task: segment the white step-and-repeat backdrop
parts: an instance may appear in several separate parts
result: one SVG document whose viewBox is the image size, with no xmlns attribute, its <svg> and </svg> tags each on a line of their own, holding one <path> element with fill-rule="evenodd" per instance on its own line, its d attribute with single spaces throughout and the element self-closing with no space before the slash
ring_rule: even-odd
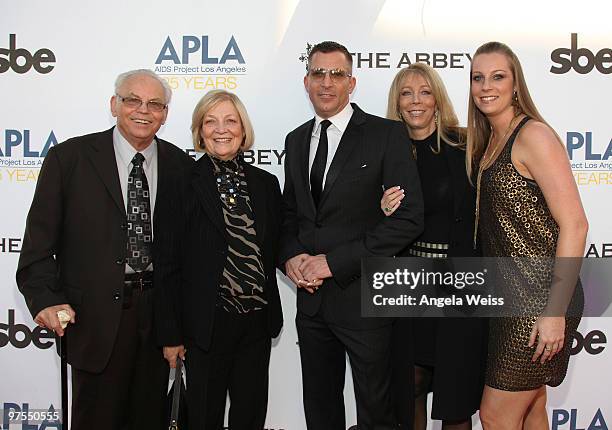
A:
<svg viewBox="0 0 612 430">
<path fill-rule="evenodd" d="M 612 194 L 612 29 L 610 22 L 612 6 L 608 0 L 540 2 L 529 0 L 490 4 L 468 0 L 259 0 L 189 1 L 155 2 L 108 0 L 103 2 L 30 0 L 0 5 L 0 317 L 0 429 L 42 430 L 59 428 L 58 424 L 29 421 L 8 425 L 8 412 L 46 411 L 60 408 L 59 363 L 51 334 L 35 326 L 13 279 L 26 218 L 41 164 L 49 147 L 70 137 L 105 129 L 114 124 L 108 108 L 116 75 L 128 69 L 151 68 L 166 78 L 175 91 L 167 123 L 160 131 L 160 136 L 187 150 L 191 149 L 189 125 L 192 108 L 207 90 L 221 88 L 236 92 L 244 101 L 254 123 L 257 139 L 249 160 L 282 178 L 284 134 L 313 115 L 303 84 L 306 45 L 329 39 L 343 42 L 353 54 L 357 87 L 352 99 L 367 111 L 384 116 L 389 85 L 398 69 L 413 62 L 427 62 L 442 75 L 461 121 L 465 125 L 471 55 L 481 43 L 497 39 L 510 45 L 521 59 L 532 94 L 541 111 L 565 142 L 590 224 L 586 256 L 599 258 L 612 257 L 612 236 L 609 213 Z M 552 429 L 607 429 L 612 423 L 612 359 L 606 338 L 612 333 L 612 321 L 605 318 L 583 319 L 567 379 L 561 387 L 549 390 L 549 412 Z M 286 325 L 272 352 L 268 429 L 305 430 L 301 402 L 300 366 L 294 325 L 295 291 L 280 277 Z M 347 374 L 347 425 L 355 422 L 352 388 Z"/>
</svg>

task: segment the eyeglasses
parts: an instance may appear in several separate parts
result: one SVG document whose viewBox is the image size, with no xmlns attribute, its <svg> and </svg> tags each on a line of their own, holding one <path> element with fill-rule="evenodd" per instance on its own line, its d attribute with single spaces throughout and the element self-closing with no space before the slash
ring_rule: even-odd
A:
<svg viewBox="0 0 612 430">
<path fill-rule="evenodd" d="M 137 109 L 141 107 L 143 103 L 146 103 L 147 109 L 152 112 L 160 112 L 167 108 L 167 104 L 162 103 L 158 101 L 152 100 L 145 102 L 139 98 L 135 97 L 124 97 L 117 94 L 116 93 L 116 97 L 124 104 L 128 107 L 133 109 Z"/>
<path fill-rule="evenodd" d="M 330 69 L 330 70 L 322 68 L 315 68 L 310 70 L 309 70 L 308 74 L 315 82 L 319 82 L 324 80 L 326 75 L 329 73 L 330 79 L 334 82 L 339 82 L 345 78 L 353 76 L 344 70 L 340 69 Z"/>
</svg>

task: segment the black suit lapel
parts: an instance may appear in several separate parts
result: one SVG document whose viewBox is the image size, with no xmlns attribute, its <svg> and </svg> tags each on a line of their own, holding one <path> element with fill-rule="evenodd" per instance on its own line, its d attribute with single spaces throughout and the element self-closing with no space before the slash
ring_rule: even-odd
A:
<svg viewBox="0 0 612 430">
<path fill-rule="evenodd" d="M 363 137 L 363 132 L 361 127 L 365 121 L 365 114 L 357 106 L 353 104 L 354 111 L 343 135 L 326 176 L 325 183 L 319 205 L 320 206 L 324 203 L 333 186 L 340 174 L 347 160 L 356 147 L 361 145 Z"/>
<path fill-rule="evenodd" d="M 159 205 L 157 203 L 166 196 L 166 190 L 170 177 L 170 172 L 176 168 L 173 164 L 171 159 L 165 142 L 161 142 L 156 136 L 157 146 L 157 187 L 155 207 L 153 218 L 154 220 L 158 212 Z"/>
<path fill-rule="evenodd" d="M 310 145 L 315 122 L 314 118 L 303 127 L 301 132 L 297 137 L 297 144 L 299 144 L 299 155 L 297 158 L 299 172 L 300 172 L 299 176 L 301 183 L 295 185 L 296 190 L 304 190 L 308 200 L 308 205 L 314 215 L 316 210 L 310 189 L 309 170 L 309 157 Z"/>
<path fill-rule="evenodd" d="M 265 234 L 267 209 L 266 189 L 266 185 L 261 174 L 255 170 L 255 168 L 249 165 L 245 165 L 245 174 L 250 200 L 253 208 L 256 234 L 256 238 L 261 250 L 263 246 Z"/>
<path fill-rule="evenodd" d="M 111 129 L 101 134 L 100 137 L 89 145 L 88 155 L 95 170 L 104 184 L 118 209 L 125 215 L 125 205 L 120 183 L 113 143 L 113 127 Z"/>
<path fill-rule="evenodd" d="M 225 236 L 226 230 L 221 203 L 217 187 L 215 181 L 212 162 L 207 155 L 203 155 L 197 162 L 195 167 L 194 174 L 192 181 L 192 185 L 197 195 L 197 199 L 214 225 L 218 228 L 221 234 Z"/>
</svg>

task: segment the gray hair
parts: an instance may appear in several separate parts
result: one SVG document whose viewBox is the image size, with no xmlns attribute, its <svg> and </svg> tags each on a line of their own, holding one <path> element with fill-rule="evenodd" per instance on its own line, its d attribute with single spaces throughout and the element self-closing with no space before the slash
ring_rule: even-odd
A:
<svg viewBox="0 0 612 430">
<path fill-rule="evenodd" d="M 150 77 L 158 81 L 162 87 L 164 91 L 165 95 L 165 103 L 168 104 L 170 103 L 172 96 L 172 90 L 167 81 L 163 79 L 153 71 L 148 69 L 137 69 L 125 72 L 118 75 L 115 81 L 115 93 L 119 92 L 119 89 L 129 78 L 140 75 L 145 75 Z"/>
</svg>

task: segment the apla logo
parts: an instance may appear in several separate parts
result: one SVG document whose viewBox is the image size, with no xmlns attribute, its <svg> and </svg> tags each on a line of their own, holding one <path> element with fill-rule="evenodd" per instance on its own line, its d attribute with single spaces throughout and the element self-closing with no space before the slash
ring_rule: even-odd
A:
<svg viewBox="0 0 612 430">
<path fill-rule="evenodd" d="M 571 131 L 567 132 L 566 143 L 568 155 L 570 160 L 574 160 L 575 152 L 578 152 L 583 155 L 583 159 L 590 161 L 609 160 L 612 156 L 612 138 L 608 143 L 603 153 L 596 152 L 593 148 L 593 139 L 592 132 L 588 131 L 583 133 Z"/>
<path fill-rule="evenodd" d="M 173 90 L 182 89 L 205 91 L 216 89 L 235 90 L 238 86 L 238 75 L 246 75 L 247 69 L 245 59 L 233 34 L 222 50 L 213 48 L 209 36 L 205 35 L 201 36 L 185 35 L 178 41 L 167 36 L 159 52 L 155 61 L 154 71 L 162 76 Z"/>
<path fill-rule="evenodd" d="M 58 143 L 57 139 L 53 131 L 50 132 L 45 141 L 40 152 L 31 149 L 30 130 L 26 129 L 25 130 L 5 129 L 4 132 L 4 143 L 0 145 L 0 157 L 17 157 L 21 156 L 24 158 L 44 158 L 47 154 L 50 148 Z M 19 148 L 23 149 L 20 151 L 16 150 Z"/>
<path fill-rule="evenodd" d="M 608 430 L 608 426 L 601 409 L 597 409 L 592 418 L 588 418 L 592 415 L 588 414 L 586 417 L 582 413 L 579 420 L 578 409 L 572 409 L 568 410 L 562 409 L 552 409 L 551 430 Z"/>
<path fill-rule="evenodd" d="M 584 132 L 569 131 L 566 136 L 566 146 L 576 184 L 580 186 L 605 185 L 612 185 L 612 139 L 608 143 L 598 142 L 595 146 L 592 132 L 588 131 Z M 605 148 L 602 152 L 599 148 Z"/>
<path fill-rule="evenodd" d="M 218 75 L 246 74 L 245 59 L 233 35 L 231 36 L 223 51 L 214 51 L 215 53 L 220 52 L 221 56 L 213 56 L 210 44 L 209 37 L 205 35 L 200 37 L 190 35 L 182 37 L 180 44 L 173 43 L 171 36 L 167 37 L 155 61 L 155 72 L 159 73 Z"/>
<path fill-rule="evenodd" d="M 233 35 L 231 37 L 224 50 L 220 58 L 210 56 L 209 51 L 209 36 L 201 36 L 201 38 L 194 36 L 183 36 L 180 48 L 180 56 L 171 39 L 168 35 L 157 57 L 155 64 L 161 64 L 165 61 L 170 61 L 174 64 L 191 64 L 191 54 L 200 53 L 200 64 L 226 64 L 229 60 L 234 60 L 241 64 L 245 64 L 244 58 Z"/>
</svg>

